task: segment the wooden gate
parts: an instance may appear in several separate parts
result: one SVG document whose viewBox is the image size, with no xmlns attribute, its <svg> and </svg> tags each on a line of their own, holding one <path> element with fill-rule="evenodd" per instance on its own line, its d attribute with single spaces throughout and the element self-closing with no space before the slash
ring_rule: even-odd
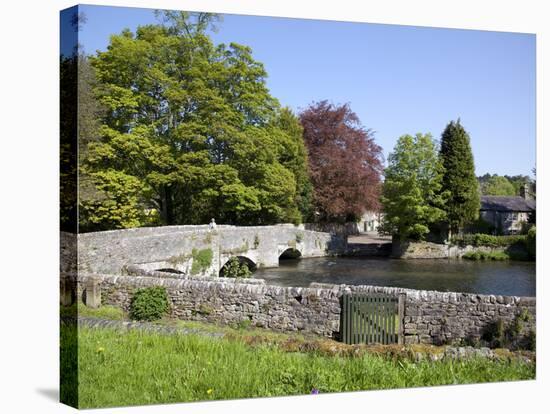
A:
<svg viewBox="0 0 550 414">
<path fill-rule="evenodd" d="M 346 344 L 373 343 L 387 344 L 398 343 L 402 343 L 402 336 L 401 331 L 403 327 L 404 295 L 394 296 L 372 293 L 353 293 L 351 294 L 344 294 L 342 298 L 342 323 L 341 327 L 342 339 Z"/>
</svg>

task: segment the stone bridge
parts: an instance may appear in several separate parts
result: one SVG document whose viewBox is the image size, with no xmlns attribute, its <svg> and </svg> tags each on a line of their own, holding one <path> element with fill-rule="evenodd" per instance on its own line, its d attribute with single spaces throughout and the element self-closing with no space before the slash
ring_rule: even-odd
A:
<svg viewBox="0 0 550 414">
<path fill-rule="evenodd" d="M 253 267 L 278 267 L 280 256 L 318 257 L 342 253 L 346 246 L 345 238 L 329 233 L 308 230 L 291 224 L 243 227 L 223 225 L 218 225 L 217 229 L 211 230 L 206 226 L 172 226 L 141 228 L 78 234 L 78 270 L 85 272 L 123 274 L 129 266 L 137 266 L 145 270 L 171 269 L 187 274 L 218 276 L 220 270 L 230 258 L 235 257 Z"/>
</svg>

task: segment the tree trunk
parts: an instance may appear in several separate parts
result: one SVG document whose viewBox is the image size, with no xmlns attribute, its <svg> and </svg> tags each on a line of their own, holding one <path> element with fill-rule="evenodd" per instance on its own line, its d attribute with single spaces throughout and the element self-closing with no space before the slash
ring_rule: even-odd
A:
<svg viewBox="0 0 550 414">
<path fill-rule="evenodd" d="M 163 186 L 162 190 L 161 199 L 161 217 L 164 223 L 168 225 L 174 224 L 172 198 L 172 194 L 169 186 Z"/>
</svg>

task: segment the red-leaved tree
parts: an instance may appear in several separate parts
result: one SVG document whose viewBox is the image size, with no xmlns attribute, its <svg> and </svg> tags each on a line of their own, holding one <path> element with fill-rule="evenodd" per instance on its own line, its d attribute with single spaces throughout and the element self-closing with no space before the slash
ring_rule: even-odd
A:
<svg viewBox="0 0 550 414">
<path fill-rule="evenodd" d="M 300 118 L 304 131 L 304 139 L 308 150 L 310 175 L 314 190 L 314 203 L 321 220 L 328 221 L 352 220 L 361 216 L 366 210 L 379 209 L 379 198 L 383 168 L 381 147 L 376 144 L 371 130 L 363 128 L 357 116 L 350 108 L 348 104 L 338 106 L 324 101 L 312 104 L 300 113 Z"/>
</svg>

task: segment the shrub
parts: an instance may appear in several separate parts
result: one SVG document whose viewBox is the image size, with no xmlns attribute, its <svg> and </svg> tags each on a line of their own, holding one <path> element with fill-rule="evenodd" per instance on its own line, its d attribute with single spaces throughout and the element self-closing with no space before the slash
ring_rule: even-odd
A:
<svg viewBox="0 0 550 414">
<path fill-rule="evenodd" d="M 467 234 L 453 237 L 451 240 L 451 244 L 462 246 L 471 245 L 475 247 L 508 247 L 519 244 L 525 244 L 526 242 L 527 236 L 523 235 L 496 236 L 487 234 L 477 233 L 473 234 Z"/>
<path fill-rule="evenodd" d="M 213 253 L 212 249 L 208 248 L 206 249 L 202 249 L 198 251 L 195 249 L 192 250 L 192 257 L 193 261 L 192 263 L 191 274 L 198 274 L 209 268 L 212 263 Z"/>
<path fill-rule="evenodd" d="M 465 253 L 462 257 L 467 260 L 489 260 L 498 261 L 507 260 L 511 258 L 507 253 L 501 252 L 491 252 L 475 251 Z"/>
<path fill-rule="evenodd" d="M 483 218 L 484 217 L 480 217 L 475 221 L 470 225 L 466 229 L 474 233 L 493 234 L 496 230 L 495 226 L 490 223 Z"/>
<path fill-rule="evenodd" d="M 488 342 L 490 347 L 500 347 L 504 345 L 505 339 L 505 327 L 504 323 L 502 319 L 498 319 L 498 320 L 490 322 L 484 329 L 482 335 L 482 339 Z"/>
<path fill-rule="evenodd" d="M 534 350 L 536 345 L 536 335 L 534 330 L 530 330 L 524 334 L 525 323 L 530 321 L 532 317 L 527 309 L 524 309 L 519 313 L 513 319 L 507 326 L 501 318 L 491 322 L 483 328 L 482 340 L 487 341 L 490 347 L 502 347 L 512 349 L 521 349 Z"/>
<path fill-rule="evenodd" d="M 222 277 L 239 278 L 247 278 L 251 276 L 251 271 L 245 263 L 241 263 L 237 257 L 231 257 L 222 269 Z"/>
<path fill-rule="evenodd" d="M 535 259 L 536 257 L 536 227 L 534 226 L 529 229 L 529 230 L 526 237 L 526 247 L 528 254 L 530 258 Z"/>
<path fill-rule="evenodd" d="M 153 287 L 143 288 L 137 290 L 132 298 L 130 306 L 130 315 L 132 319 L 150 321 L 160 319 L 168 310 L 169 306 L 167 293 L 165 288 L 160 286 Z"/>
<path fill-rule="evenodd" d="M 526 336 L 525 341 L 526 339 L 525 348 L 530 351 L 535 351 L 536 349 L 536 334 L 534 330 L 530 330 Z"/>
</svg>

